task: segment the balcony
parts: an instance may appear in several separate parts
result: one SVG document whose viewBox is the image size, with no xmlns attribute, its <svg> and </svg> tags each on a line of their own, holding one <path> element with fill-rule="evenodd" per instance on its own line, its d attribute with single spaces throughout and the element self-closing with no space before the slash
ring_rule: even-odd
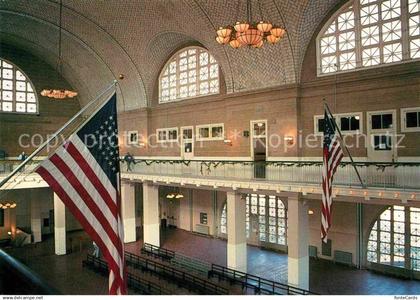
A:
<svg viewBox="0 0 420 300">
<path fill-rule="evenodd" d="M 295 190 L 303 187 L 311 189 L 313 193 L 318 193 L 321 184 L 322 162 L 316 161 L 274 161 L 264 162 L 242 161 L 178 160 L 168 160 L 136 159 L 135 163 L 130 166 L 131 170 L 127 170 L 127 162 L 121 162 L 122 179 L 135 180 L 150 180 L 168 183 L 200 185 L 204 181 L 206 185 L 223 187 L 226 182 L 230 183 L 229 187 L 237 185 L 239 189 L 246 185 L 249 189 L 267 186 L 271 186 L 275 190 L 281 185 L 291 187 Z M 355 162 L 365 187 L 361 185 L 352 165 L 344 161 L 337 170 L 334 180 L 334 188 L 350 189 L 359 189 L 394 192 L 418 193 L 420 189 L 420 163 L 403 163 Z M 35 161 L 28 164 L 23 171 L 14 176 L 6 188 L 18 188 L 41 187 L 47 186 L 45 182 L 33 171 L 39 162 Z M 20 161 L 5 160 L 0 162 L 0 179 L 4 177 L 19 165 Z"/>
<path fill-rule="evenodd" d="M 125 162 L 120 166 L 124 177 L 128 177 L 132 174 L 138 174 L 168 177 L 176 177 L 185 179 L 190 178 L 235 181 L 243 181 L 257 183 L 286 184 L 310 186 L 321 185 L 322 162 L 316 161 L 274 161 L 264 162 L 242 161 L 218 161 L 196 160 L 189 161 L 177 160 L 150 160 L 138 159 L 135 164 L 131 164 L 129 171 Z M 356 166 L 366 188 L 411 191 L 420 189 L 420 163 L 395 163 L 355 162 Z M 363 188 L 352 165 L 348 163 L 341 163 L 334 178 L 334 186 Z"/>
</svg>

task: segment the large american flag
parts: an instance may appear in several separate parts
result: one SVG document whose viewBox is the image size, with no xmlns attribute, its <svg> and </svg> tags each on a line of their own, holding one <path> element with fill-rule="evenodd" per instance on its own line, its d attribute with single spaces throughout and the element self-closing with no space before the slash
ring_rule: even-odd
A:
<svg viewBox="0 0 420 300">
<path fill-rule="evenodd" d="M 340 144 L 337 138 L 333 121 L 332 116 L 330 117 L 326 109 L 325 111 L 324 116 L 324 130 L 323 153 L 322 187 L 322 198 L 321 237 L 323 242 L 327 244 L 327 237 L 328 231 L 331 226 L 332 215 L 332 187 L 333 177 L 344 155 Z"/>
<path fill-rule="evenodd" d="M 115 93 L 90 119 L 47 159 L 42 162 L 36 171 L 48 184 L 82 225 L 84 229 L 98 246 L 106 259 L 110 270 L 109 277 L 109 294 L 126 294 L 126 285 L 124 267 L 124 257 L 123 230 L 121 216 L 121 202 L 119 188 L 119 158 L 116 100 Z"/>
</svg>

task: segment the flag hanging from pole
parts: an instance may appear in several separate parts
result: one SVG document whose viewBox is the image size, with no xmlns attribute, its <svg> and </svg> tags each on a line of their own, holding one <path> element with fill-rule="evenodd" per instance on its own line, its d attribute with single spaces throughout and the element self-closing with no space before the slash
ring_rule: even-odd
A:
<svg viewBox="0 0 420 300">
<path fill-rule="evenodd" d="M 328 231 L 331 226 L 332 214 L 332 184 L 334 175 L 344 155 L 339 141 L 337 138 L 335 124 L 332 116 L 329 115 L 325 108 L 324 119 L 324 129 L 323 152 L 322 186 L 321 233 L 322 242 L 327 243 L 327 237 Z"/>
<path fill-rule="evenodd" d="M 121 217 L 120 181 L 117 116 L 116 103 L 116 94 L 114 94 L 98 111 L 61 146 L 48 158 L 44 160 L 35 171 L 45 180 L 83 227 L 102 252 L 109 266 L 109 294 L 126 294 L 126 287 L 124 261 L 123 229 Z"/>
</svg>

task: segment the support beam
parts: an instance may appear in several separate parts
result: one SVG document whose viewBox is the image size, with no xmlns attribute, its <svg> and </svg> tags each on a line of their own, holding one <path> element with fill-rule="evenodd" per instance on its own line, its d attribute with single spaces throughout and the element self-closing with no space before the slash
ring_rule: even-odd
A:
<svg viewBox="0 0 420 300">
<path fill-rule="evenodd" d="M 307 290 L 309 290 L 309 257 L 308 248 L 309 228 L 307 207 L 301 197 L 301 193 L 296 193 L 288 197 L 288 229 L 287 233 L 288 251 L 288 284 L 294 286 Z"/>
<path fill-rule="evenodd" d="M 65 206 L 59 197 L 54 192 L 54 227 L 55 249 L 55 255 L 66 255 L 66 225 Z"/>
<path fill-rule="evenodd" d="M 30 205 L 31 213 L 30 212 L 31 219 L 31 229 L 33 237 L 33 243 L 37 243 L 42 241 L 42 235 L 41 218 L 40 199 L 37 197 L 29 197 L 30 199 Z"/>
<path fill-rule="evenodd" d="M 148 243 L 160 247 L 160 227 L 159 210 L 159 206 L 158 187 L 159 186 L 147 183 L 143 183 L 143 212 L 144 224 L 143 231 L 144 243 Z"/>
<path fill-rule="evenodd" d="M 243 272 L 247 272 L 247 255 L 246 232 L 246 203 L 245 199 L 242 199 L 240 193 L 231 192 L 227 192 L 227 232 L 228 236 L 227 249 L 227 267 L 233 269 Z"/>
<path fill-rule="evenodd" d="M 127 182 L 122 182 L 121 187 L 121 200 L 122 218 L 124 230 L 124 243 L 136 242 L 136 229 L 135 206 L 135 188 L 134 184 L 131 184 Z"/>
</svg>

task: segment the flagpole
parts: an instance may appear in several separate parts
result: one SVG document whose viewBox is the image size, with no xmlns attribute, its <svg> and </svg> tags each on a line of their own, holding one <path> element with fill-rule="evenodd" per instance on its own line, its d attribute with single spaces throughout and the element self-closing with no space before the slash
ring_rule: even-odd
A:
<svg viewBox="0 0 420 300">
<path fill-rule="evenodd" d="M 0 183 L 0 188 L 7 182 L 27 164 L 34 157 L 46 146 L 53 140 L 61 133 L 76 119 L 99 99 L 111 89 L 111 88 L 116 86 L 118 80 L 114 80 L 112 84 L 102 91 L 96 98 L 91 101 L 85 106 L 69 120 L 59 129 L 42 144 L 31 154 L 16 168 L 7 176 Z"/>
<path fill-rule="evenodd" d="M 332 122 L 335 128 L 339 134 L 342 141 L 343 141 L 343 145 L 350 159 L 352 165 L 363 188 L 365 187 L 365 184 L 363 182 L 359 172 L 355 165 L 352 155 L 350 153 L 349 149 L 348 149 L 342 134 L 340 130 L 335 121 L 333 114 L 332 114 L 328 105 L 324 98 L 324 107 L 327 111 L 328 113 L 331 117 Z"/>
</svg>

